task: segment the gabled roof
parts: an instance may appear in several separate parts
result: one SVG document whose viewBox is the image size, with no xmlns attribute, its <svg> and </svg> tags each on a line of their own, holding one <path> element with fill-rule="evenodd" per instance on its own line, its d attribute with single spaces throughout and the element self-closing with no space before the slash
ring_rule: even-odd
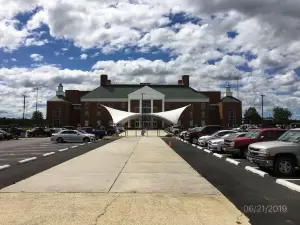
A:
<svg viewBox="0 0 300 225">
<path fill-rule="evenodd" d="M 227 97 L 223 97 L 221 100 L 221 102 L 225 102 L 223 103 L 228 102 L 234 102 L 238 103 L 242 102 L 238 99 L 231 96 L 225 96 Z"/>
<path fill-rule="evenodd" d="M 66 97 L 62 96 L 56 96 L 52 98 L 47 101 L 48 102 L 71 102 L 67 100 Z"/>
<path fill-rule="evenodd" d="M 141 88 L 147 86 L 165 95 L 165 98 L 172 99 L 184 98 L 197 99 L 208 99 L 208 97 L 201 93 L 189 87 L 187 87 L 179 85 L 109 85 L 105 86 L 100 86 L 94 90 L 87 94 L 82 97 L 82 99 L 101 98 L 127 98 L 128 94 L 129 94 L 136 91 Z"/>
</svg>

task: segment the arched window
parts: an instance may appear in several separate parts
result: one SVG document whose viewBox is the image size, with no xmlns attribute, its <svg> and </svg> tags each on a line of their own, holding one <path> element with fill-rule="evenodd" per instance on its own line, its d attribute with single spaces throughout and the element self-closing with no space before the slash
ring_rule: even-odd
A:
<svg viewBox="0 0 300 225">
<path fill-rule="evenodd" d="M 205 119 L 205 112 L 203 111 L 202 110 L 201 115 L 202 119 Z"/>
<path fill-rule="evenodd" d="M 234 109 L 230 108 L 228 112 L 228 118 L 229 126 L 231 127 L 235 126 L 236 122 L 236 113 Z"/>
</svg>

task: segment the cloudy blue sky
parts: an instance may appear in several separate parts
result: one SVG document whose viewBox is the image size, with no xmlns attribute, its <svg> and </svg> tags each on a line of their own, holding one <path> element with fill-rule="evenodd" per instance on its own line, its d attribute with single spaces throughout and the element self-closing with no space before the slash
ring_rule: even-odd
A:
<svg viewBox="0 0 300 225">
<path fill-rule="evenodd" d="M 164 0 L 119 0 L 0 0 L 1 9 L 0 14 L 0 116 L 21 117 L 23 102 L 22 95 L 26 94 L 27 98 L 26 112 L 29 117 L 35 109 L 35 87 L 39 86 L 39 109 L 45 113 L 46 101 L 54 95 L 57 84 L 61 81 L 66 89 L 92 90 L 98 86 L 100 74 L 107 73 L 113 82 L 136 83 L 140 82 L 163 83 L 176 83 L 182 74 L 190 74 L 192 87 L 198 90 L 219 90 L 224 92 L 224 84 L 229 81 L 232 85 L 236 96 L 236 79 L 239 78 L 239 94 L 244 109 L 250 106 L 256 106 L 260 113 L 260 94 L 265 94 L 265 115 L 268 115 L 274 106 L 289 107 L 296 118 L 300 118 L 300 93 L 299 89 L 300 61 L 300 0 L 276 0 Z"/>
</svg>

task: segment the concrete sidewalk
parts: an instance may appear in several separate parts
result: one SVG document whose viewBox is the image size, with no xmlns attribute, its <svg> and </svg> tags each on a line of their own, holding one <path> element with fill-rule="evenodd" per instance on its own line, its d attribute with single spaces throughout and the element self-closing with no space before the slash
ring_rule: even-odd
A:
<svg viewBox="0 0 300 225">
<path fill-rule="evenodd" d="M 212 185 L 195 171 L 164 142 L 158 137 L 131 137 L 120 139 L 31 177 L 1 190 L 0 199 L 0 221 L 4 221 L 4 224 L 181 224 L 237 224 L 248 224 L 246 217 L 239 211 Z M 9 193 L 11 192 L 28 192 L 26 193 Z"/>
</svg>

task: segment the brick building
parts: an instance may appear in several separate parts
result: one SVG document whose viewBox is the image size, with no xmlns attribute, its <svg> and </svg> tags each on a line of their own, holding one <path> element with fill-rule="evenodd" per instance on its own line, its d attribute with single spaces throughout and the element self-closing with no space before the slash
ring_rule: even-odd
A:
<svg viewBox="0 0 300 225">
<path fill-rule="evenodd" d="M 181 115 L 178 124 L 187 127 L 203 126 L 207 124 L 214 125 L 222 124 L 225 127 L 233 127 L 242 124 L 242 105 L 241 101 L 233 97 L 228 83 L 225 96 L 221 99 L 221 91 L 216 91 L 202 92 L 194 90 L 189 84 L 189 75 L 183 75 L 176 85 L 168 85 L 144 83 L 138 84 L 114 84 L 109 80 L 107 75 L 101 75 L 99 87 L 91 91 L 67 90 L 63 91 L 63 85 L 59 84 L 55 97 L 47 101 L 47 120 L 50 127 L 57 127 L 70 125 L 93 126 L 91 127 L 104 126 L 106 127 L 112 124 L 112 119 L 109 113 L 101 104 L 116 109 L 129 112 L 136 112 L 151 113 L 167 111 L 190 105 Z M 155 129 L 169 125 L 159 119 L 148 116 L 143 117 L 126 122 L 126 126 L 133 128 L 142 126 Z"/>
</svg>

